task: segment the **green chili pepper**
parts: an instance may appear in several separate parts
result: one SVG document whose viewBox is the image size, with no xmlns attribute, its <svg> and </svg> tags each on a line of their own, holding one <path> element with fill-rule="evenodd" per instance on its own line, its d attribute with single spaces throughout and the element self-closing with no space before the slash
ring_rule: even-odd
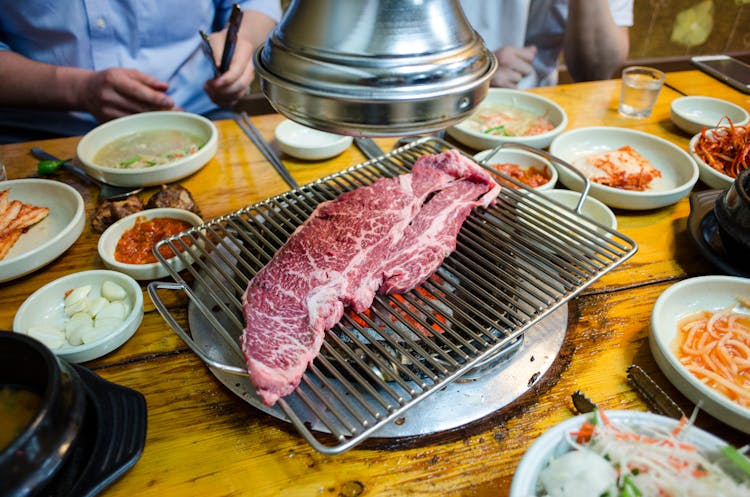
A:
<svg viewBox="0 0 750 497">
<path fill-rule="evenodd" d="M 637 487 L 630 477 L 630 475 L 625 475 L 623 482 L 623 487 L 621 493 L 621 497 L 641 497 L 642 495 L 641 491 Z"/>
<path fill-rule="evenodd" d="M 69 161 L 70 159 L 65 160 L 42 160 L 38 162 L 37 169 L 38 174 L 44 176 L 50 175 L 55 173 L 61 167 L 63 163 Z"/>
</svg>

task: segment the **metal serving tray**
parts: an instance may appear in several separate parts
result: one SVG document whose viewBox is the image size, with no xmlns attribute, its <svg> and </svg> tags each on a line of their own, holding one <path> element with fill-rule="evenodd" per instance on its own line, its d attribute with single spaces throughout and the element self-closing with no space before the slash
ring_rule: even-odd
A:
<svg viewBox="0 0 750 497">
<path fill-rule="evenodd" d="M 483 368 L 505 360 L 546 333 L 537 325 L 565 307 L 566 303 L 593 282 L 634 254 L 638 247 L 632 239 L 589 220 L 506 176 L 501 177 L 517 187 L 504 187 L 491 209 L 474 209 L 459 233 L 457 250 L 447 258 L 437 272 L 414 291 L 398 296 L 378 296 L 368 312 L 357 315 L 349 312 L 327 335 L 318 358 L 309 366 L 298 388 L 271 408 L 264 406 L 247 382 L 247 372 L 238 341 L 244 327 L 240 298 L 249 282 L 320 203 L 381 178 L 407 173 L 418 157 L 451 148 L 447 142 L 428 136 L 381 157 L 198 226 L 157 244 L 184 250 L 179 255 L 188 266 L 180 275 L 155 251 L 176 282 L 152 282 L 147 289 L 163 318 L 223 383 L 264 412 L 281 409 L 286 417 L 315 449 L 328 455 L 346 451 L 401 418 L 408 409 L 465 376 L 480 374 Z M 159 290 L 179 290 L 189 295 L 189 331 L 183 328 L 159 298 Z"/>
</svg>

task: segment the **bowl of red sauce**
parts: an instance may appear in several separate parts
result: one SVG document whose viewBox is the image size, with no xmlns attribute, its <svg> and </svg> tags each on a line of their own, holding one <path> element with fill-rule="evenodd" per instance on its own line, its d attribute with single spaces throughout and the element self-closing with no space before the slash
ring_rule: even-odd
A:
<svg viewBox="0 0 750 497">
<path fill-rule="evenodd" d="M 194 237 L 179 237 L 173 245 L 178 253 L 165 243 L 158 248 L 163 260 L 158 259 L 154 250 L 155 245 L 162 240 L 178 235 L 204 223 L 200 217 L 187 210 L 172 208 L 155 208 L 134 213 L 114 223 L 101 235 L 98 245 L 99 255 L 107 268 L 125 273 L 138 280 L 151 280 L 161 278 L 170 274 L 170 268 L 177 273 L 192 261 L 190 253 Z"/>
<path fill-rule="evenodd" d="M 473 158 L 478 162 L 484 164 L 492 170 L 503 174 L 503 176 L 496 175 L 495 179 L 508 186 L 516 186 L 511 182 L 505 180 L 504 176 L 509 177 L 535 190 L 548 190 L 553 189 L 558 179 L 558 172 L 551 163 L 540 155 L 526 150 L 502 148 L 497 150 L 491 149 L 477 153 Z"/>
</svg>

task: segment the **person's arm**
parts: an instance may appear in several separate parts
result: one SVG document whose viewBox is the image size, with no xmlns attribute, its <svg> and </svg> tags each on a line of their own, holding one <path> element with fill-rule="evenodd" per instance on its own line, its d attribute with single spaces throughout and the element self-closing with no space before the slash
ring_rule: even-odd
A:
<svg viewBox="0 0 750 497">
<path fill-rule="evenodd" d="M 0 106 L 54 110 L 83 111 L 93 113 L 101 122 L 125 115 L 151 110 L 168 109 L 174 107 L 174 101 L 164 93 L 167 87 L 165 83 L 134 69 L 115 68 L 97 72 L 79 68 L 50 65 L 32 60 L 11 51 L 4 50 L 0 52 L 0 81 L 4 81 L 0 88 Z"/>
<path fill-rule="evenodd" d="M 629 53 L 629 28 L 625 26 L 618 26 L 613 19 L 608 0 L 570 0 L 564 43 L 564 57 L 568 70 L 575 81 L 585 81 L 611 78 L 615 70 L 623 65 Z"/>
<path fill-rule="evenodd" d="M 255 75 L 252 58 L 255 48 L 261 44 L 276 25 L 276 21 L 262 12 L 253 10 L 248 10 L 243 12 L 243 17 L 238 34 L 237 43 L 228 71 L 218 77 L 206 82 L 205 89 L 213 101 L 219 105 L 227 107 L 232 105 L 241 97 L 246 94 Z M 221 31 L 211 34 L 210 40 L 215 56 L 220 58 L 227 32 L 226 28 Z"/>
<path fill-rule="evenodd" d="M 511 46 L 503 46 L 495 52 L 498 66 L 490 81 L 492 86 L 508 88 L 516 88 L 520 80 L 522 79 L 533 70 L 532 62 L 537 52 L 536 46 L 519 47 Z"/>
</svg>

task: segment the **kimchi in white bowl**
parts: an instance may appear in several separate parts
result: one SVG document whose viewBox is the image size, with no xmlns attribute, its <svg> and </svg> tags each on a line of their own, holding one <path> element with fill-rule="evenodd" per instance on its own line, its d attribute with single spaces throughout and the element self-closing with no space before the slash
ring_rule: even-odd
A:
<svg viewBox="0 0 750 497">
<path fill-rule="evenodd" d="M 671 142 L 647 133 L 626 128 L 608 127 L 587 127 L 565 132 L 555 138 L 550 146 L 550 153 L 579 171 L 590 180 L 589 194 L 610 207 L 632 210 L 655 209 L 674 204 L 689 194 L 699 177 L 697 165 L 688 153 Z M 584 187 L 584 180 L 573 171 L 556 163 L 560 182 L 568 188 L 580 192 Z"/>
</svg>

